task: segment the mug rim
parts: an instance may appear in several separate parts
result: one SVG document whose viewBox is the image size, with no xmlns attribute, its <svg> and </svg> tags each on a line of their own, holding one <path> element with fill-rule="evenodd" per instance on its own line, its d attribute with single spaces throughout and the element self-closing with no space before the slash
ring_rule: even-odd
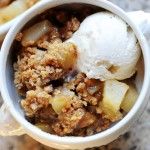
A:
<svg viewBox="0 0 150 150">
<path fill-rule="evenodd" d="M 29 10 L 23 14 L 22 15 L 19 20 L 17 20 L 15 24 L 10 30 L 6 36 L 1 49 L 1 54 L 0 66 L 2 70 L 0 73 L 1 90 L 2 96 L 11 113 L 16 120 L 23 126 L 26 131 L 44 139 L 58 143 L 69 144 L 76 144 L 88 142 L 93 141 L 98 139 L 101 140 L 116 133 L 118 134 L 118 136 L 123 133 L 124 133 L 123 129 L 125 130 L 129 127 L 129 123 L 134 120 L 136 120 L 135 117 L 136 115 L 136 118 L 141 114 L 140 109 L 144 105 L 146 105 L 148 100 L 147 101 L 146 96 L 149 96 L 148 90 L 150 86 L 150 69 L 148 68 L 150 65 L 150 54 L 148 50 L 148 46 L 144 37 L 140 30 L 138 28 L 126 14 L 122 9 L 108 1 L 104 0 L 61 0 L 63 1 L 57 0 L 46 0 L 41 3 L 38 3 L 33 9 Z M 7 58 L 11 44 L 15 37 L 16 33 L 18 33 L 21 28 L 35 16 L 48 9 L 50 9 L 56 6 L 64 4 L 68 4 L 71 3 L 80 3 L 91 4 L 105 9 L 114 13 L 120 17 L 131 26 L 136 36 L 139 41 L 141 47 L 144 60 L 144 65 L 145 71 L 143 85 L 137 101 L 129 113 L 125 116 L 117 123 L 111 127 L 99 133 L 90 136 L 82 137 L 72 137 L 70 136 L 66 137 L 62 137 L 44 132 L 39 129 L 30 123 L 16 111 L 14 106 L 12 102 L 13 100 L 10 98 L 8 88 L 7 90 L 6 83 L 7 83 L 5 74 L 6 72 L 6 64 Z M 40 13 L 36 11 L 37 9 L 41 12 Z"/>
</svg>

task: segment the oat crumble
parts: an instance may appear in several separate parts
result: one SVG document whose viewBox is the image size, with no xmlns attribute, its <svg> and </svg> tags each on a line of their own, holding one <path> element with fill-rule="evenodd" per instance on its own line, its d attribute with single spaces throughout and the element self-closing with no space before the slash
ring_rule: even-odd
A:
<svg viewBox="0 0 150 150">
<path fill-rule="evenodd" d="M 33 124 L 45 131 L 52 134 L 56 134 L 60 136 L 85 136 L 92 135 L 96 133 L 100 132 L 106 129 L 110 126 L 112 122 L 108 119 L 106 119 L 102 111 L 99 107 L 99 103 L 102 99 L 103 88 L 103 84 L 100 80 L 92 79 L 87 78 L 85 74 L 81 72 L 76 71 L 75 67 L 77 56 L 77 52 L 75 44 L 64 42 L 64 41 L 71 37 L 74 32 L 79 28 L 81 20 L 78 17 L 71 14 L 65 10 L 54 10 L 49 13 L 47 18 L 46 18 L 44 14 L 41 18 L 47 19 L 51 13 L 52 14 L 55 14 L 54 22 L 50 20 L 51 25 L 49 31 L 38 39 L 37 41 L 28 41 L 25 47 L 22 44 L 22 39 L 24 35 L 24 31 L 21 31 L 16 37 L 16 41 L 21 45 L 19 51 L 17 55 L 17 60 L 14 64 L 14 82 L 17 89 L 19 93 L 23 97 L 21 101 L 21 106 L 25 113 L 26 118 Z M 84 18 L 86 17 L 85 13 Z M 83 16 L 79 16 L 82 18 Z M 57 26 L 56 24 L 60 24 Z"/>
</svg>

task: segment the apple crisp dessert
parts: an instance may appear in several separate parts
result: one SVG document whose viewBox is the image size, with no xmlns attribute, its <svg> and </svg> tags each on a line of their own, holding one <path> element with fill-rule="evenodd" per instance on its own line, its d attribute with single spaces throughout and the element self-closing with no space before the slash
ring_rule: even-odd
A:
<svg viewBox="0 0 150 150">
<path fill-rule="evenodd" d="M 86 14 L 80 14 L 61 9 L 52 9 L 52 10 L 42 14 L 39 19 L 35 19 L 35 23 L 26 27 L 16 36 L 17 50 L 19 51 L 16 62 L 14 64 L 14 82 L 17 89 L 22 98 L 20 104 L 25 113 L 27 120 L 42 130 L 49 133 L 61 136 L 86 136 L 95 134 L 109 128 L 113 122 L 120 120 L 123 116 L 123 112 L 128 112 L 134 103 L 137 97 L 137 93 L 133 85 L 129 85 L 124 81 L 111 80 L 103 81 L 96 79 L 90 79 L 83 73 L 76 69 L 76 62 L 78 55 L 76 46 L 72 43 L 67 41 L 79 27 L 82 20 L 93 12 L 89 9 L 87 9 Z M 129 97 L 132 100 L 129 102 Z"/>
</svg>

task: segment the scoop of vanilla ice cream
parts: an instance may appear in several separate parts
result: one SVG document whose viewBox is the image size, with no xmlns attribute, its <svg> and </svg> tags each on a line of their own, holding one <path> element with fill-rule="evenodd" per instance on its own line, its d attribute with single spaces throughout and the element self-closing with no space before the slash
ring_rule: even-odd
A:
<svg viewBox="0 0 150 150">
<path fill-rule="evenodd" d="M 114 14 L 107 12 L 99 12 L 88 17 L 81 23 L 80 27 L 68 41 L 73 43 L 77 46 L 78 52 L 77 69 L 87 75 L 87 77 L 92 78 L 103 80 L 111 79 L 115 79 L 122 80 L 131 77 L 135 73 L 136 67 L 137 62 L 140 56 L 140 47 L 134 34 L 131 28 L 120 18 Z"/>
</svg>

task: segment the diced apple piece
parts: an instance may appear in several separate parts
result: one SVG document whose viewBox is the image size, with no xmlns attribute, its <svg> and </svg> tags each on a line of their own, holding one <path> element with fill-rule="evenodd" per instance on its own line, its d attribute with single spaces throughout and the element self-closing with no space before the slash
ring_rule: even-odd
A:
<svg viewBox="0 0 150 150">
<path fill-rule="evenodd" d="M 122 116 L 121 112 L 118 110 L 120 110 L 120 106 L 122 102 L 129 87 L 127 84 L 114 80 L 107 80 L 106 82 L 105 80 L 104 87 L 103 98 L 101 104 L 100 102 L 100 106 L 103 112 L 106 116 L 104 116 L 112 121 L 115 121 L 120 119 Z"/>
<path fill-rule="evenodd" d="M 26 29 L 23 33 L 23 35 L 22 42 L 21 42 L 24 47 L 30 46 L 29 45 L 32 41 L 33 45 L 36 41 L 50 30 L 51 24 L 48 20 L 43 20 L 45 21 L 42 21 L 38 23 L 37 23 L 29 28 Z"/>
<path fill-rule="evenodd" d="M 138 94 L 136 89 L 132 84 L 131 86 L 130 84 L 129 89 L 126 94 L 124 99 L 121 105 L 121 107 L 125 112 L 129 112 L 131 108 L 132 108 L 138 97 Z"/>
<path fill-rule="evenodd" d="M 52 100 L 51 105 L 52 103 L 52 107 L 57 114 L 60 114 L 62 110 L 69 102 L 71 98 L 68 96 L 58 95 L 52 98 Z"/>
</svg>

